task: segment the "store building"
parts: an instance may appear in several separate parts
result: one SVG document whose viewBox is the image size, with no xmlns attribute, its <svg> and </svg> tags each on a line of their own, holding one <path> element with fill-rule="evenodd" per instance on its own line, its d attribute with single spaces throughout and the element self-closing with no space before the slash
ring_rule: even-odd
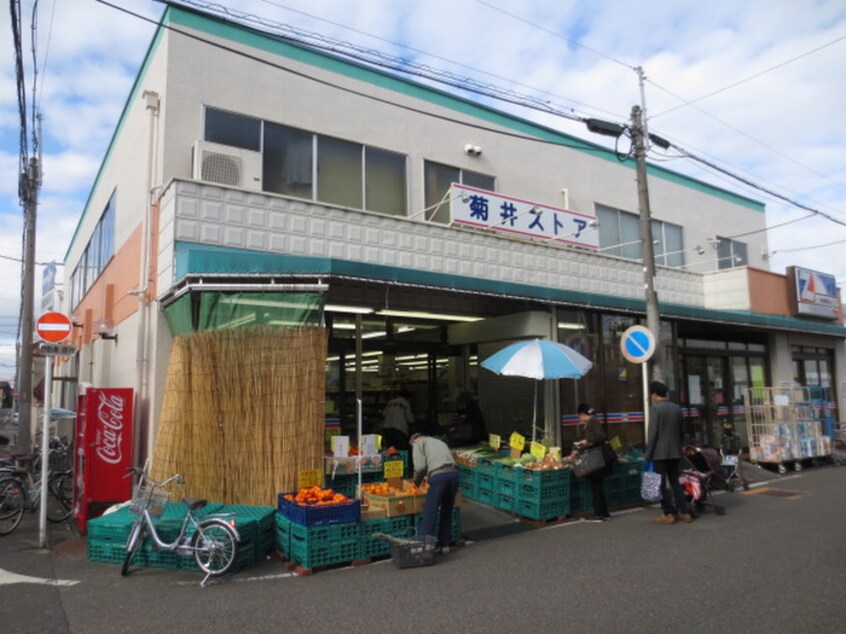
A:
<svg viewBox="0 0 846 634">
<path fill-rule="evenodd" d="M 81 326 L 73 335 L 81 350 L 59 373 L 96 386 L 134 387 L 138 422 L 147 449 L 154 438 L 173 336 L 195 329 L 323 322 L 328 332 L 325 416 L 350 425 L 361 397 L 366 427 L 377 425 L 392 391 L 409 390 L 419 426 L 439 430 L 450 423 L 457 396 L 467 390 L 478 397 L 491 432 L 530 431 L 533 385 L 529 380 L 499 377 L 479 368 L 478 362 L 507 343 L 525 337 L 545 337 L 571 345 L 594 361 L 594 369 L 579 381 L 544 382 L 540 395 L 545 433 L 566 442 L 578 402 L 590 400 L 628 444 L 642 441 L 641 368 L 621 358 L 619 334 L 643 318 L 645 310 L 634 164 L 593 143 L 309 47 L 178 7 L 169 5 L 136 80 L 69 247 L 66 259 L 69 311 Z M 673 397 L 687 408 L 699 442 L 714 443 L 723 417 L 733 417 L 742 429 L 742 389 L 752 385 L 804 384 L 828 388 L 833 410 L 846 382 L 846 335 L 833 278 L 824 276 L 837 307 L 821 316 L 794 315 L 788 276 L 768 271 L 764 204 L 651 165 L 649 179 L 662 327 L 659 350 Z"/>
</svg>

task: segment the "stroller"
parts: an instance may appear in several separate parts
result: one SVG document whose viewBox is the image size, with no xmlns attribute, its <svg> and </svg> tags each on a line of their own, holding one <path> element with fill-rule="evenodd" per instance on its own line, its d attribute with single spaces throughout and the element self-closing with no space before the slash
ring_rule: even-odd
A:
<svg viewBox="0 0 846 634">
<path fill-rule="evenodd" d="M 690 467 L 682 470 L 679 477 L 679 481 L 691 503 L 692 508 L 696 517 L 708 507 L 711 507 L 717 515 L 725 515 L 725 508 L 710 501 L 713 491 L 719 489 L 726 489 L 727 482 L 722 475 L 721 455 L 718 451 L 708 448 L 701 448 L 691 445 L 684 448 L 684 455 Z"/>
<path fill-rule="evenodd" d="M 722 423 L 723 431 L 720 448 L 721 464 L 720 474 L 725 481 L 725 490 L 729 491 L 733 491 L 735 487 L 735 483 L 739 482 L 745 490 L 749 490 L 749 484 L 743 476 L 741 469 L 741 461 L 740 456 L 741 452 L 740 439 L 734 432 L 734 427 L 732 423 L 726 420 Z"/>
</svg>

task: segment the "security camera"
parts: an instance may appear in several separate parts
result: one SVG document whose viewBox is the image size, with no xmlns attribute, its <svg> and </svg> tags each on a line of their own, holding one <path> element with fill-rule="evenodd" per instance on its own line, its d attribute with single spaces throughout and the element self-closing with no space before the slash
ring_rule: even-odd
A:
<svg viewBox="0 0 846 634">
<path fill-rule="evenodd" d="M 471 144 L 466 144 L 464 147 L 464 152 L 469 155 L 478 157 L 482 154 L 482 150 L 480 146 Z"/>
</svg>

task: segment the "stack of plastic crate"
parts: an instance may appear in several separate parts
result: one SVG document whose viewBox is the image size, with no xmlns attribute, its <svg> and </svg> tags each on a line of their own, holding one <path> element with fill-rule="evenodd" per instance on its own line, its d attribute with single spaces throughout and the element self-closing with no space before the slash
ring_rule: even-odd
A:
<svg viewBox="0 0 846 634">
<path fill-rule="evenodd" d="M 520 515 L 537 520 L 546 520 L 571 514 L 571 470 L 567 469 L 541 470 L 517 469 L 515 482 L 517 494 L 514 512 Z"/>
</svg>

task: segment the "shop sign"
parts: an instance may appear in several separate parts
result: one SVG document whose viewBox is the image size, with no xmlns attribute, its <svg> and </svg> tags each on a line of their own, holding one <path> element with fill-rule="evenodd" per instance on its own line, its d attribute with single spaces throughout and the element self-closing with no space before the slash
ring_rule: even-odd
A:
<svg viewBox="0 0 846 634">
<path fill-rule="evenodd" d="M 530 447 L 530 452 L 532 456 L 542 461 L 546 455 L 547 451 L 547 447 L 542 444 L 532 440 Z"/>
<path fill-rule="evenodd" d="M 489 443 L 490 447 L 497 451 L 501 449 L 502 441 L 501 436 L 497 434 L 489 434 Z"/>
<path fill-rule="evenodd" d="M 307 470 L 300 470 L 298 476 L 298 489 L 308 488 L 316 486 L 321 487 L 323 482 L 323 473 L 321 469 L 311 469 Z"/>
<path fill-rule="evenodd" d="M 509 444 L 510 448 L 521 451 L 524 449 L 526 441 L 525 437 L 517 432 L 513 432 L 510 437 Z"/>
<path fill-rule="evenodd" d="M 794 315 L 817 317 L 825 319 L 834 320 L 838 318 L 839 301 L 836 280 L 833 275 L 799 267 L 787 267 L 788 287 L 788 296 Z"/>
<path fill-rule="evenodd" d="M 576 212 L 531 202 L 464 185 L 453 183 L 451 187 L 451 219 L 453 224 L 488 229 L 518 237 L 528 237 L 595 249 L 599 248 L 599 238 L 595 217 Z"/>
<path fill-rule="evenodd" d="M 390 460 L 383 463 L 384 475 L 385 480 L 396 479 L 401 479 L 404 474 L 404 462 L 401 460 Z"/>
</svg>

